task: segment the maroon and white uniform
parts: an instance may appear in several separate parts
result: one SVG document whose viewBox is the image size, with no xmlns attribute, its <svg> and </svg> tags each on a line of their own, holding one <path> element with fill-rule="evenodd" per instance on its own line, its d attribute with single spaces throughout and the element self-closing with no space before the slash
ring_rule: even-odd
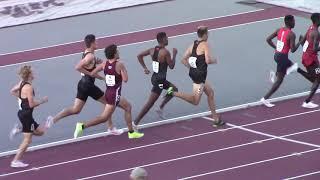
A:
<svg viewBox="0 0 320 180">
<path fill-rule="evenodd" d="M 117 73 L 116 70 L 116 63 L 117 65 L 118 61 L 111 62 L 108 60 L 105 65 L 104 70 L 105 77 L 106 81 L 106 87 L 105 96 L 107 104 L 116 106 L 119 104 L 121 95 L 122 82 L 122 78 L 121 74 Z"/>
</svg>

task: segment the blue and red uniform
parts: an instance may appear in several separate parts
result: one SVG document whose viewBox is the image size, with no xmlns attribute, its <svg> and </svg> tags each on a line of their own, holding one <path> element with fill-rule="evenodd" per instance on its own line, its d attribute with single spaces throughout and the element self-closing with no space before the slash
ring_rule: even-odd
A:
<svg viewBox="0 0 320 180">
<path fill-rule="evenodd" d="M 312 37 L 311 39 L 311 34 L 315 29 L 316 31 L 317 27 L 313 25 L 311 25 L 308 30 L 306 34 L 306 40 L 304 45 L 303 48 L 302 62 L 303 64 L 308 70 L 309 72 L 310 67 L 318 67 L 319 65 L 318 55 L 316 51 L 314 51 L 314 43 Z M 319 37 L 317 41 L 319 42 Z"/>
<path fill-rule="evenodd" d="M 277 35 L 277 44 L 275 53 L 274 58 L 277 64 L 277 72 L 280 72 L 285 74 L 288 68 L 293 64 L 291 60 L 289 60 L 288 53 L 289 55 L 290 47 L 289 36 L 292 31 L 289 29 L 285 27 L 281 28 L 280 28 Z"/>
</svg>

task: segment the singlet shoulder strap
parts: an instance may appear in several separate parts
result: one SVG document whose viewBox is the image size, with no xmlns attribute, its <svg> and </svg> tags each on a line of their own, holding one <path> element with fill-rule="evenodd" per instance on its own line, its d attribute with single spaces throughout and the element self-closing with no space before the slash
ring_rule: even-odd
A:
<svg viewBox="0 0 320 180">
<path fill-rule="evenodd" d="M 19 97 L 21 100 L 21 95 L 22 89 L 26 84 L 30 84 L 30 83 L 23 81 L 22 81 L 19 88 Z"/>
<path fill-rule="evenodd" d="M 93 52 L 89 51 L 85 52 L 83 52 L 82 59 L 84 58 L 89 54 L 93 54 Z M 96 63 L 97 63 L 95 59 L 94 61 L 94 65 L 92 69 L 94 69 L 96 67 Z M 89 70 L 90 70 L 90 69 L 89 68 Z"/>
<path fill-rule="evenodd" d="M 153 61 L 157 61 L 158 62 L 159 61 L 158 58 L 160 50 L 164 47 L 157 46 L 154 48 L 154 52 L 152 58 Z"/>
<path fill-rule="evenodd" d="M 85 58 L 87 55 L 93 53 L 89 51 L 86 52 L 83 52 L 82 57 L 83 58 Z"/>
<path fill-rule="evenodd" d="M 194 55 L 194 56 L 198 54 L 196 52 L 198 51 L 196 51 L 198 46 L 199 46 L 200 43 L 204 42 L 202 39 L 201 41 L 195 40 L 193 46 L 192 51 L 192 55 Z"/>
</svg>

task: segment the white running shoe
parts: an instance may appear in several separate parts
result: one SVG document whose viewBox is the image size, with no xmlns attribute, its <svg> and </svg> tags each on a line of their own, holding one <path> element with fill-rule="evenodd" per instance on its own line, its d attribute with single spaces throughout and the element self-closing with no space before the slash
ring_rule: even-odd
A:
<svg viewBox="0 0 320 180">
<path fill-rule="evenodd" d="M 118 129 L 115 127 L 111 128 L 113 129 L 108 129 L 108 133 L 111 135 L 121 135 L 124 131 L 122 129 Z"/>
<path fill-rule="evenodd" d="M 16 123 L 10 132 L 9 136 L 10 140 L 14 140 L 13 139 L 17 134 L 22 132 L 21 127 L 19 127 L 18 123 Z"/>
<path fill-rule="evenodd" d="M 139 125 L 137 125 L 133 122 L 132 121 L 132 126 L 134 131 L 138 132 L 138 128 L 139 130 L 138 126 Z"/>
<path fill-rule="evenodd" d="M 319 105 L 312 102 L 306 103 L 305 101 L 302 105 L 302 107 L 309 109 L 313 109 L 319 107 Z"/>
<path fill-rule="evenodd" d="M 47 129 L 51 128 L 54 123 L 53 121 L 53 117 L 52 116 L 48 116 L 46 121 L 45 126 Z"/>
<path fill-rule="evenodd" d="M 159 107 L 155 110 L 155 111 L 160 119 L 162 120 L 165 119 L 163 110 Z"/>
<path fill-rule="evenodd" d="M 274 71 L 270 71 L 270 75 L 269 78 L 271 79 L 269 79 L 271 83 L 274 83 L 276 78 L 276 73 Z"/>
<path fill-rule="evenodd" d="M 22 161 L 16 160 L 18 161 L 12 161 L 11 163 L 11 167 L 16 168 L 21 168 L 29 166 L 30 165 L 22 162 Z"/>
<path fill-rule="evenodd" d="M 288 75 L 293 72 L 296 72 L 298 69 L 298 65 L 299 64 L 295 63 L 290 67 L 288 68 L 286 74 Z"/>
<path fill-rule="evenodd" d="M 271 103 L 267 100 L 264 98 L 263 98 L 259 101 L 266 106 L 266 107 L 271 108 L 275 106 L 275 105 Z"/>
</svg>

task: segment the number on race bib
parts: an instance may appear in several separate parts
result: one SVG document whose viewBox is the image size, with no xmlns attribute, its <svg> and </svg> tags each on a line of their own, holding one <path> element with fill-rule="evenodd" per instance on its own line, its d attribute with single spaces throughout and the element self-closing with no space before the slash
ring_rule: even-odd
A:
<svg viewBox="0 0 320 180">
<path fill-rule="evenodd" d="M 279 53 L 280 52 L 282 51 L 284 46 L 284 42 L 278 40 L 277 43 L 276 49 Z"/>
<path fill-rule="evenodd" d="M 115 85 L 115 76 L 113 75 L 106 75 L 106 82 L 107 86 L 111 87 Z"/>
<path fill-rule="evenodd" d="M 196 63 L 197 59 L 196 57 L 189 57 L 188 61 L 190 66 L 193 68 L 197 68 L 197 67 Z"/>
<path fill-rule="evenodd" d="M 306 40 L 303 46 L 303 52 L 306 52 L 308 47 L 309 47 L 309 42 L 307 41 Z"/>
<path fill-rule="evenodd" d="M 152 65 L 153 67 L 153 71 L 156 73 L 160 72 L 159 71 L 159 62 L 155 61 L 153 61 Z"/>
<path fill-rule="evenodd" d="M 281 52 L 283 50 L 284 44 L 283 40 L 284 34 L 286 32 L 282 31 L 281 38 L 280 40 L 277 40 L 276 50 L 279 52 Z"/>
</svg>

